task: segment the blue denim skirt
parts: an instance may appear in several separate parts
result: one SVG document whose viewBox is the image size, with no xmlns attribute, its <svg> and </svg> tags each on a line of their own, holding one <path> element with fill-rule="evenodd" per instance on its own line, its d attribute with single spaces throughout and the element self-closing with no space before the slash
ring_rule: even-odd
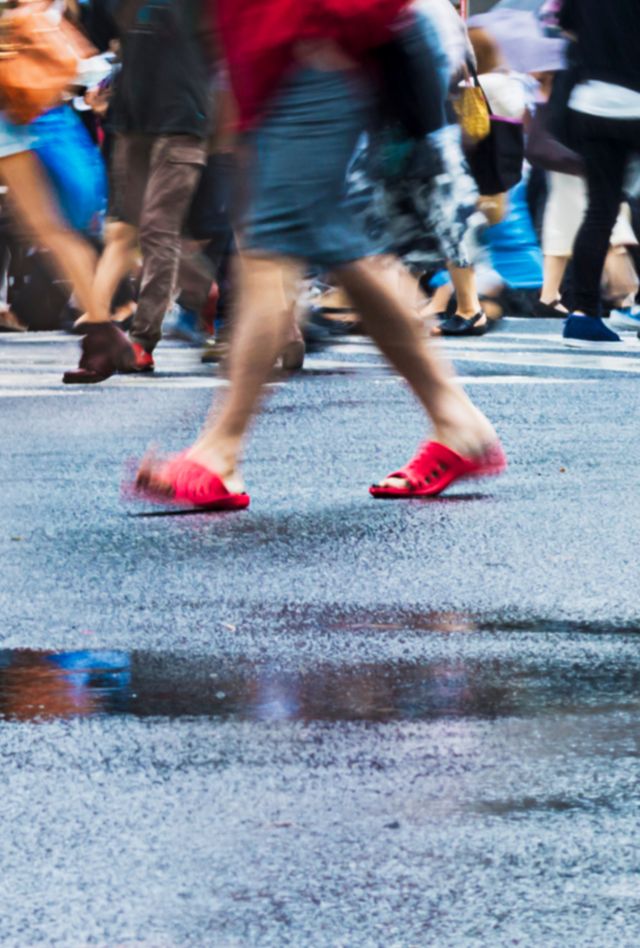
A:
<svg viewBox="0 0 640 948">
<path fill-rule="evenodd" d="M 256 130 L 249 135 L 253 159 L 248 208 L 245 220 L 243 247 L 250 252 L 299 258 L 323 268 L 328 269 L 371 255 L 373 248 L 353 217 L 346 201 L 346 173 L 357 142 L 371 115 L 371 95 L 368 83 L 357 70 L 325 71 L 304 68 L 292 75 L 281 89 Z"/>
<path fill-rule="evenodd" d="M 97 235 L 101 229 L 107 203 L 107 179 L 103 159 L 78 115 L 69 105 L 61 105 L 39 116 L 30 126 L 37 139 L 32 147 L 47 172 L 65 219 L 78 231 Z"/>
</svg>

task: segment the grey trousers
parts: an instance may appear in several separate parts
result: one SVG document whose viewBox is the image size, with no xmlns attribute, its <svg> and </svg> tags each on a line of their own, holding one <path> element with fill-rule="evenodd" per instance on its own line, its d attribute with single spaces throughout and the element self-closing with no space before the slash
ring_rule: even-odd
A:
<svg viewBox="0 0 640 948">
<path fill-rule="evenodd" d="M 117 136 L 113 159 L 113 208 L 118 218 L 139 229 L 143 266 L 138 305 L 130 337 L 150 353 L 161 339 L 163 319 L 172 299 L 181 255 L 183 226 L 207 158 L 206 142 L 194 137 L 185 135 L 159 136 L 124 134 Z"/>
</svg>

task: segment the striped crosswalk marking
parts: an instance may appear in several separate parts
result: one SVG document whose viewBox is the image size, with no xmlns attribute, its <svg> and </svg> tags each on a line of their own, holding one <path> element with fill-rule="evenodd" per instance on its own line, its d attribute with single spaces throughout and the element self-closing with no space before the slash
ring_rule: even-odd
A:
<svg viewBox="0 0 640 948">
<path fill-rule="evenodd" d="M 633 333 L 625 336 L 620 346 L 604 352 L 596 349 L 573 350 L 562 347 L 559 322 L 550 328 L 537 326 L 534 331 L 527 331 L 527 320 L 505 320 L 500 330 L 484 337 L 436 341 L 457 365 L 462 381 L 471 385 L 540 385 L 593 384 L 598 378 L 640 375 L 640 342 Z M 152 376 L 117 376 L 97 387 L 67 387 L 60 382 L 64 369 L 73 366 L 77 359 L 77 341 L 59 332 L 0 336 L 0 398 L 59 397 L 87 397 L 104 388 L 138 391 L 153 388 L 159 390 L 212 390 L 226 384 L 217 367 L 201 365 L 198 350 L 169 342 L 161 345 L 157 355 L 158 372 Z M 370 340 L 363 337 L 336 340 L 336 345 L 306 357 L 307 374 L 366 374 L 378 384 L 393 384 L 398 381 L 388 370 Z"/>
</svg>

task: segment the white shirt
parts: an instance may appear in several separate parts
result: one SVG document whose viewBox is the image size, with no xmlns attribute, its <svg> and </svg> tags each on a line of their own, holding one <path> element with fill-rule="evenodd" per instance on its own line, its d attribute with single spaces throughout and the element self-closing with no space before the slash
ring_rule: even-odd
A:
<svg viewBox="0 0 640 948">
<path fill-rule="evenodd" d="M 495 71 L 490 73 L 485 73 L 479 76 L 480 83 L 494 115 L 504 118 L 522 120 L 528 104 L 527 83 L 524 77 L 517 73 Z"/>
<path fill-rule="evenodd" d="M 576 86 L 572 93 L 569 103 L 571 109 L 578 112 L 599 117 L 628 120 L 640 119 L 640 93 L 622 86 L 596 80 L 590 80 Z"/>
</svg>

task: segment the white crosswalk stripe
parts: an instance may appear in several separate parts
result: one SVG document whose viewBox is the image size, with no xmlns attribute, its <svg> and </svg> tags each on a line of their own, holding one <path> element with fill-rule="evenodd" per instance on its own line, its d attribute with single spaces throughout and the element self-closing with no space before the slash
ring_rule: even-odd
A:
<svg viewBox="0 0 640 948">
<path fill-rule="evenodd" d="M 640 343 L 634 334 L 624 335 L 620 347 L 603 352 L 596 349 L 573 350 L 562 347 L 560 321 L 543 324 L 521 319 L 505 320 L 500 330 L 484 337 L 436 341 L 456 364 L 462 381 L 472 385 L 511 385 L 592 384 L 604 375 L 611 377 L 640 374 Z M 78 350 L 77 341 L 60 333 L 0 335 L 0 398 L 57 397 L 87 397 L 97 391 L 96 387 L 66 387 L 61 382 L 62 372 L 76 363 Z M 226 384 L 216 367 L 201 365 L 198 350 L 171 343 L 163 343 L 157 353 L 158 372 L 152 376 L 114 377 L 98 387 L 138 391 L 150 388 L 168 390 L 190 390 L 215 389 Z M 377 384 L 392 384 L 399 381 L 389 373 L 371 341 L 363 337 L 336 340 L 335 346 L 307 356 L 306 367 L 308 375 L 365 373 L 374 376 Z"/>
</svg>

